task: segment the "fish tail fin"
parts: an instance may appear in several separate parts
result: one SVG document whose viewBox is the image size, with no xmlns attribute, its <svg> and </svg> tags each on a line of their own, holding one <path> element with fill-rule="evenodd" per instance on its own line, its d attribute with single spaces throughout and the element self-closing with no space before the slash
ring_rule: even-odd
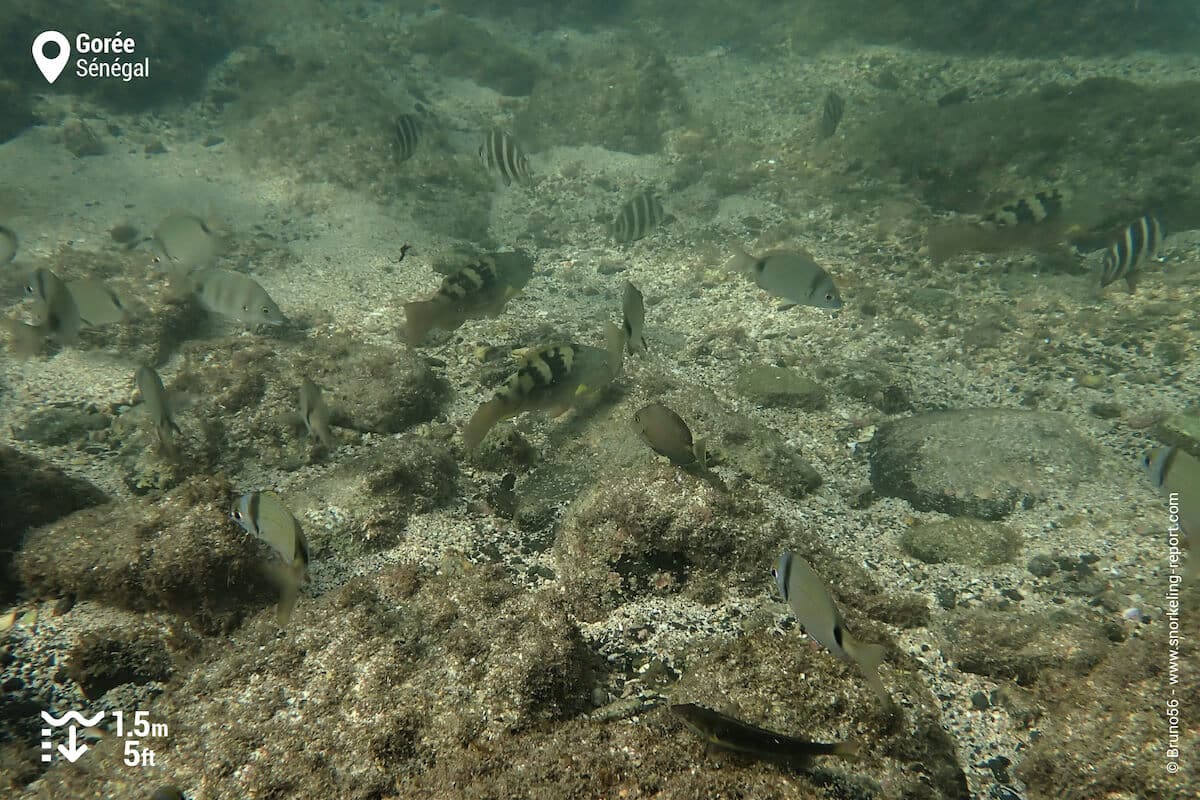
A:
<svg viewBox="0 0 1200 800">
<path fill-rule="evenodd" d="M 611 377 L 616 378 L 622 371 L 626 344 L 624 330 L 610 321 L 606 325 L 605 331 L 608 357 L 607 363 Z"/>
<path fill-rule="evenodd" d="M 861 750 L 861 744 L 853 740 L 836 743 L 832 750 L 832 754 L 847 759 L 855 759 L 859 757 Z"/>
<path fill-rule="evenodd" d="M 406 340 L 410 346 L 417 346 L 437 323 L 437 304 L 429 299 L 424 301 L 413 301 L 404 304 L 406 320 Z"/>
<path fill-rule="evenodd" d="M 494 398 L 480 405 L 462 430 L 463 441 L 467 448 L 472 450 L 476 448 L 494 425 L 504 416 L 505 406 L 502 398 Z"/>
<path fill-rule="evenodd" d="M 693 446 L 693 454 L 698 465 L 703 469 L 708 468 L 706 445 L 705 439 L 694 439 Z"/>
<path fill-rule="evenodd" d="M 753 266 L 757 261 L 749 252 L 739 245 L 733 245 L 733 253 L 730 259 L 725 264 L 726 269 L 737 273 L 748 274 Z"/>
<path fill-rule="evenodd" d="M 12 352 L 19 358 L 25 359 L 40 353 L 44 343 L 44 335 L 40 326 L 31 325 L 14 320 L 0 320 L 0 328 L 8 332 L 11 340 L 10 345 Z"/>
<path fill-rule="evenodd" d="M 197 290 L 198 286 L 189 269 L 165 260 L 162 263 L 162 270 L 165 274 L 167 279 L 165 290 L 165 295 L 168 300 L 178 302 L 184 300 L 190 295 Z"/>
<path fill-rule="evenodd" d="M 276 586 L 280 592 L 276 610 L 276 621 L 280 627 L 287 627 L 291 619 L 299 598 L 300 590 L 306 581 L 306 568 L 302 565 L 295 567 L 290 567 L 280 563 L 271 563 L 266 566 L 266 571 L 269 578 Z"/>
</svg>

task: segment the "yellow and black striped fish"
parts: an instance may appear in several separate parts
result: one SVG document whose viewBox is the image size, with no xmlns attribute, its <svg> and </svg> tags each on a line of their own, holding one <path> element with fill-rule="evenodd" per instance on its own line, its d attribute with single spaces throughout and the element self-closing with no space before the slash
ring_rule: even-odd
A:
<svg viewBox="0 0 1200 800">
<path fill-rule="evenodd" d="M 1068 198 L 1061 190 L 1052 188 L 1039 191 L 1027 196 L 1013 199 L 983 215 L 983 220 L 1001 226 L 1016 225 L 1039 224 L 1052 220 L 1062 213 Z"/>
<path fill-rule="evenodd" d="M 617 241 L 623 243 L 631 242 L 642 238 L 663 221 L 664 215 L 662 204 L 651 189 L 646 189 L 635 195 L 623 205 L 609 226 L 609 234 Z"/>
<path fill-rule="evenodd" d="M 1111 244 L 1101 265 L 1100 284 L 1102 288 L 1117 280 L 1122 278 L 1126 281 L 1129 292 L 1135 291 L 1137 279 L 1143 266 L 1156 257 L 1164 238 L 1162 226 L 1154 216 L 1147 214 L 1130 224 L 1118 239 Z"/>
<path fill-rule="evenodd" d="M 532 259 L 524 252 L 517 251 L 510 253 L 499 253 L 485 256 L 445 277 L 437 292 L 429 299 L 405 303 L 406 325 L 406 338 L 409 344 L 415 346 L 434 328 L 450 331 L 455 330 L 470 318 L 499 316 L 511 298 L 521 291 L 532 275 Z"/>
<path fill-rule="evenodd" d="M 487 134 L 479 150 L 479 156 L 482 162 L 489 171 L 499 176 L 506 187 L 514 182 L 521 183 L 531 178 L 527 160 L 519 145 L 511 134 L 498 128 L 492 128 Z"/>
<path fill-rule="evenodd" d="M 491 399 L 481 404 L 463 429 L 463 441 L 469 449 L 474 449 L 497 422 L 527 411 L 546 409 L 554 416 L 564 414 L 579 398 L 589 395 L 610 382 L 620 373 L 624 354 L 624 335 L 617 326 L 609 323 L 606 330 L 607 348 L 603 349 L 567 343 L 533 348 L 518 355 L 519 368 L 495 393 Z"/>
<path fill-rule="evenodd" d="M 405 113 L 398 116 L 395 123 L 395 145 L 397 160 L 402 163 L 412 157 L 421 138 L 422 127 L 417 117 L 413 114 Z"/>
</svg>

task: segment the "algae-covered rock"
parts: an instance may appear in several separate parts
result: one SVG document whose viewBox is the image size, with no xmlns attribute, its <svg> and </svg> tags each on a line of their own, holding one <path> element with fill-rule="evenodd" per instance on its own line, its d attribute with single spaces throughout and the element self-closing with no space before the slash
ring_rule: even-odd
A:
<svg viewBox="0 0 1200 800">
<path fill-rule="evenodd" d="M 411 42 L 414 49 L 429 56 L 438 70 L 444 74 L 467 78 L 505 95 L 524 96 L 532 92 L 541 72 L 540 64 L 532 57 L 482 25 L 453 12 L 445 11 L 429 16 L 413 29 Z"/>
<path fill-rule="evenodd" d="M 0 514 L 0 600 L 6 599 L 17 591 L 19 582 L 10 578 L 10 564 L 27 530 L 50 523 L 77 510 L 106 502 L 108 498 L 103 492 L 85 480 L 68 475 L 12 448 L 0 446 L 0 496 L 5 498 L 4 513 Z"/>
<path fill-rule="evenodd" d="M 1105 656 L 1113 644 L 1111 634 L 1100 620 L 1064 608 L 1034 615 L 995 611 L 979 608 L 972 608 L 953 613 L 946 627 L 952 657 L 960 669 L 994 678 L 1012 680 L 1025 686 L 1037 682 L 1044 672 L 1053 668 L 1066 667 L 1075 675 L 1083 675 Z"/>
<path fill-rule="evenodd" d="M 752 503 L 706 486 L 682 492 L 666 474 L 611 474 L 575 499 L 560 526 L 555 546 L 564 581 L 580 615 L 591 619 L 633 599 L 652 594 L 670 594 L 687 589 L 690 581 L 703 573 L 719 573 L 727 583 L 760 582 L 785 531 Z"/>
<path fill-rule="evenodd" d="M 1011 562 L 1019 553 L 1024 539 L 1019 532 L 1003 524 L 966 517 L 916 525 L 903 532 L 899 543 L 905 552 L 921 561 L 934 564 L 946 562 L 979 566 L 989 566 Z"/>
<path fill-rule="evenodd" d="M 1172 741 L 1169 724 L 1147 724 L 1147 720 L 1172 717 L 1173 706 L 1182 715 L 1200 706 L 1200 672 L 1182 668 L 1168 690 L 1163 688 L 1168 678 L 1165 653 L 1176 647 L 1180 664 L 1194 664 L 1200 655 L 1200 628 L 1194 615 L 1181 615 L 1185 628 L 1175 644 L 1169 644 L 1166 625 L 1152 625 L 1144 637 L 1131 638 L 1117 647 L 1084 678 L 1069 671 L 1042 692 L 1046 707 L 1037 725 L 1042 734 L 1030 743 L 1015 772 L 1029 786 L 1030 796 L 1082 800 L 1100 797 L 1135 797 L 1147 800 L 1173 800 L 1187 796 L 1185 787 L 1200 786 L 1200 768 L 1188 755 L 1200 748 L 1200 731 L 1193 725 L 1179 724 L 1177 741 Z"/>
<path fill-rule="evenodd" d="M 94 699 L 114 688 L 128 683 L 141 684 L 169 679 L 172 671 L 172 660 L 162 639 L 151 629 L 130 630 L 123 628 L 104 628 L 89 631 L 76 644 L 67 656 L 66 668 L 68 676 L 77 683 L 86 697 Z"/>
<path fill-rule="evenodd" d="M 810 647 L 794 632 L 781 636 L 775 627 L 754 630 L 727 643 L 699 640 L 687 657 L 685 674 L 671 690 L 671 702 L 694 702 L 768 729 L 813 740 L 833 742 L 855 737 L 862 745 L 864 758 L 850 767 L 830 758 L 819 762 L 822 773 L 835 775 L 848 796 L 873 796 L 881 783 L 894 787 L 900 797 L 966 798 L 966 780 L 952 740 L 946 735 L 937 712 L 938 704 L 915 672 L 885 663 L 881 676 L 890 693 L 921 699 L 907 707 L 903 725 L 886 715 L 854 665 L 843 662 L 822 649 Z M 886 635 L 856 620 L 850 623 L 861 640 L 890 643 Z M 695 753 L 703 753 L 704 741 L 680 728 Z M 741 764 L 737 756 L 720 756 Z"/>
<path fill-rule="evenodd" d="M 820 384 L 790 369 L 770 366 L 753 366 L 740 369 L 735 378 L 735 388 L 739 393 L 762 406 L 770 408 L 788 408 L 810 411 L 823 409 L 827 404 L 827 393 Z"/>
<path fill-rule="evenodd" d="M 1011 409 L 978 409 L 928 413 L 884 423 L 878 428 L 869 446 L 871 481 L 879 494 L 906 499 L 915 509 L 999 521 L 1019 506 L 1030 507 L 1046 494 L 1048 484 L 1058 489 L 1074 486 L 1092 477 L 1098 464 L 1096 449 L 1062 415 Z"/>
<path fill-rule="evenodd" d="M 591 144 L 611 150 L 638 154 L 660 152 L 665 132 L 685 121 L 687 112 L 680 82 L 662 52 L 649 42 L 620 39 L 591 47 L 551 79 L 538 82 L 527 106 L 516 116 L 516 134 L 540 149 L 557 145 L 577 146 Z"/>
<path fill-rule="evenodd" d="M 1167 445 L 1176 446 L 1200 458 L 1200 409 L 1183 413 L 1173 414 L 1162 420 L 1155 427 L 1155 435 Z"/>
<path fill-rule="evenodd" d="M 63 445 L 73 441 L 85 440 L 90 432 L 102 430 L 111 424 L 111 417 L 93 408 L 52 407 L 33 413 L 22 426 L 14 431 L 14 436 L 19 440 L 39 443 L 46 445 Z"/>
<path fill-rule="evenodd" d="M 198 477 L 159 499 L 126 499 L 76 513 L 29 533 L 14 565 L 17 575 L 31 593 L 44 597 L 73 596 L 129 609 L 173 612 L 209 632 L 228 629 L 256 605 L 264 605 L 275 597 L 261 570 L 270 555 L 228 519 L 232 489 L 225 480 Z"/>
</svg>

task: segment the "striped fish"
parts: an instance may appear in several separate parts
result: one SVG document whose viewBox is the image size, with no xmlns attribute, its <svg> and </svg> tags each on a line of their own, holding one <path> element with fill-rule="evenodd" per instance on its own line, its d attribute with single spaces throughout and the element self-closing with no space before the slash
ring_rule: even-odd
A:
<svg viewBox="0 0 1200 800">
<path fill-rule="evenodd" d="M 826 96 L 823 104 L 822 115 L 819 125 L 819 134 L 822 139 L 831 137 L 835 132 L 842 118 L 845 106 L 844 101 L 837 93 L 830 91 Z"/>
<path fill-rule="evenodd" d="M 180 434 L 181 430 L 173 418 L 171 399 L 164 387 L 160 376 L 152 367 L 140 366 L 135 373 L 135 380 L 142 397 L 143 404 L 153 424 L 162 451 L 171 458 L 178 458 L 178 450 L 173 434 Z"/>
<path fill-rule="evenodd" d="M 412 114 L 404 113 L 399 116 L 395 123 L 395 145 L 398 162 L 404 162 L 411 158 L 415 152 L 416 148 L 421 137 L 421 125 L 417 117 Z"/>
<path fill-rule="evenodd" d="M 309 547 L 299 522 L 276 495 L 269 492 L 250 492 L 235 500 L 230 511 L 232 519 L 247 532 L 269 545 L 282 559 L 286 567 L 272 571 L 272 576 L 279 585 L 281 593 L 277 611 L 277 620 L 281 626 L 286 626 L 294 609 L 300 588 L 309 582 L 308 568 L 310 560 Z"/>
<path fill-rule="evenodd" d="M 616 241 L 624 243 L 635 241 L 645 236 L 664 219 L 664 211 L 661 203 L 652 190 L 648 189 L 640 192 L 624 204 L 608 227 L 609 233 Z"/>
<path fill-rule="evenodd" d="M 206 269 L 197 274 L 195 285 L 197 297 L 206 310 L 224 315 L 247 324 L 282 325 L 286 319 L 274 301 L 256 281 L 242 274 L 218 269 Z"/>
<path fill-rule="evenodd" d="M 482 162 L 489 171 L 499 176 L 506 187 L 514 182 L 521 183 L 531 178 L 526 157 L 511 134 L 500 129 L 493 128 L 487 134 L 479 150 L 479 156 Z"/>
<path fill-rule="evenodd" d="M 1164 237 L 1162 226 L 1154 216 L 1147 214 L 1130 224 L 1123 233 L 1109 248 L 1101 265 L 1100 284 L 1102 288 L 1121 278 L 1125 280 L 1131 294 L 1135 289 L 1138 275 L 1145 264 L 1156 257 Z"/>
<path fill-rule="evenodd" d="M 1045 189 L 1026 196 L 1013 199 L 983 215 L 983 220 L 1000 226 L 1040 224 L 1057 217 L 1063 210 L 1068 199 L 1065 193 L 1058 189 Z"/>
</svg>

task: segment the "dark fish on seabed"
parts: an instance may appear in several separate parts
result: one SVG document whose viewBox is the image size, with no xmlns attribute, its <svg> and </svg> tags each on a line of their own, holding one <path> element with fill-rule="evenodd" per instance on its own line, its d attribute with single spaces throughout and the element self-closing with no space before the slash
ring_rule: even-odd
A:
<svg viewBox="0 0 1200 800">
<path fill-rule="evenodd" d="M 643 295 L 631 282 L 625 281 L 624 286 L 622 305 L 623 323 L 627 352 L 631 354 L 638 352 L 644 352 L 648 349 L 644 334 L 644 321 L 645 315 Z"/>
<path fill-rule="evenodd" d="M 497 316 L 502 313 L 508 301 L 522 290 L 532 275 L 534 261 L 523 250 L 510 253 L 496 253 L 485 256 L 445 277 L 437 292 L 430 299 L 409 302 L 404 305 L 406 318 L 406 339 L 410 345 L 417 346 L 433 328 L 454 331 L 468 319 Z"/>
<path fill-rule="evenodd" d="M 521 183 L 526 181 L 531 177 L 526 157 L 512 135 L 504 130 L 494 128 L 488 132 L 479 150 L 479 157 L 487 169 L 501 179 L 506 187 L 514 182 Z"/>
<path fill-rule="evenodd" d="M 686 726 L 710 746 L 793 767 L 805 768 L 815 756 L 835 756 L 845 758 L 856 758 L 860 749 L 858 744 L 852 741 L 829 743 L 812 741 L 779 733 L 744 722 L 699 705 L 688 703 L 670 705 L 670 710 L 682 719 Z"/>
<path fill-rule="evenodd" d="M 1164 238 L 1162 226 L 1153 215 L 1144 215 L 1129 225 L 1118 239 L 1111 244 L 1104 257 L 1100 272 L 1100 284 L 1102 288 L 1119 279 L 1125 279 L 1130 294 L 1135 291 L 1137 280 L 1143 267 L 1156 258 Z"/>
<path fill-rule="evenodd" d="M 1170 497 L 1173 495 L 1178 507 L 1178 528 L 1185 534 L 1190 552 L 1186 560 L 1182 580 L 1185 586 L 1192 584 L 1200 574 L 1200 459 L 1174 446 L 1156 448 L 1143 456 L 1143 465 L 1153 484 Z"/>
<path fill-rule="evenodd" d="M 831 137 L 835 132 L 844 114 L 845 104 L 843 98 L 833 91 L 828 91 L 823 103 L 821 119 L 819 125 L 819 134 L 822 139 Z"/>
<path fill-rule="evenodd" d="M 662 222 L 665 216 L 662 204 L 652 190 L 646 189 L 633 196 L 622 206 L 608 227 L 609 234 L 618 242 L 626 243 L 641 239 Z"/>
<path fill-rule="evenodd" d="M 492 398 L 480 405 L 463 429 L 462 435 L 466 447 L 474 450 L 497 422 L 529 411 L 543 409 L 555 417 L 562 415 L 580 399 L 594 394 L 621 373 L 624 351 L 624 339 L 620 329 L 609 322 L 606 331 L 607 349 L 571 344 L 559 344 L 532 349 L 520 356 L 518 370 L 497 390 Z"/>
<path fill-rule="evenodd" d="M 324 400 L 320 387 L 305 377 L 299 391 L 299 406 L 301 418 L 310 437 L 318 439 L 325 447 L 332 449 L 336 447 L 336 441 L 330 428 L 330 411 Z"/>
<path fill-rule="evenodd" d="M 879 667 L 886 655 L 882 645 L 863 643 L 854 638 L 846 628 L 845 623 L 824 582 L 805 560 L 789 551 L 784 551 L 772 572 L 782 598 L 789 604 L 796 618 L 808 635 L 843 660 L 858 665 L 872 690 L 876 693 L 885 709 L 893 709 L 893 703 L 879 676 Z"/>
<path fill-rule="evenodd" d="M 281 594 L 277 610 L 277 621 L 281 627 L 288 624 L 300 590 L 309 580 L 308 568 L 310 559 L 308 544 L 298 521 L 277 496 L 269 492 L 250 492 L 237 499 L 231 508 L 231 516 L 243 529 L 267 544 L 282 558 L 286 568 L 272 571 L 271 576 L 279 586 Z"/>
<path fill-rule="evenodd" d="M 642 440 L 655 452 L 667 458 L 676 466 L 686 466 L 697 464 L 702 467 L 706 465 L 706 454 L 703 440 L 695 441 L 690 429 L 681 417 L 671 409 L 659 403 L 652 403 L 635 412 L 633 419 L 633 428 Z"/>
<path fill-rule="evenodd" d="M 787 301 L 787 305 L 795 304 L 832 309 L 842 308 L 842 301 L 832 278 L 805 250 L 775 251 L 758 258 L 738 248 L 731 265 L 735 270 L 743 272 L 753 279 L 758 286 L 773 296 Z"/>
<path fill-rule="evenodd" d="M 398 116 L 395 123 L 395 148 L 397 160 L 402 163 L 410 159 L 414 154 L 421 137 L 422 127 L 420 121 L 414 114 L 404 113 Z"/>
<path fill-rule="evenodd" d="M 3 225 L 0 225 L 0 266 L 10 262 L 14 259 L 18 249 L 18 238 L 15 232 Z"/>
<path fill-rule="evenodd" d="M 152 367 L 142 366 L 136 370 L 135 381 L 141 394 L 143 404 L 154 426 L 157 438 L 163 453 L 171 458 L 178 458 L 178 449 L 173 435 L 182 433 L 174 419 L 171 401 L 159 375 Z"/>
</svg>

